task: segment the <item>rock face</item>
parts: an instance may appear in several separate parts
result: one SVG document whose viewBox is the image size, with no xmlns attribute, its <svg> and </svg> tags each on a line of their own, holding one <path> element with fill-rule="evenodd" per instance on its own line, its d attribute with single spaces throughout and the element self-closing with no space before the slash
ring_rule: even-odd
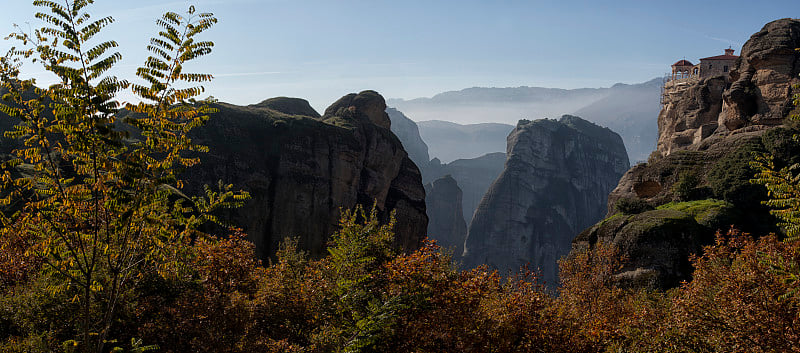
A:
<svg viewBox="0 0 800 353">
<path fill-rule="evenodd" d="M 399 138 L 408 154 L 409 158 L 418 166 L 423 175 L 425 174 L 424 170 L 430 161 L 428 147 L 421 137 L 417 124 L 407 117 L 401 112 L 393 108 L 387 108 L 386 111 L 391 121 L 391 131 Z"/>
<path fill-rule="evenodd" d="M 374 91 L 346 95 L 327 109 L 321 117 L 303 100 L 284 98 L 271 99 L 253 106 L 243 107 L 226 104 L 218 104 L 219 112 L 212 116 L 207 126 L 197 130 L 195 141 L 208 146 L 211 152 L 202 156 L 201 165 L 188 170 L 184 179 L 190 182 L 186 189 L 195 194 L 203 184 L 215 184 L 220 179 L 251 192 L 252 199 L 243 207 L 228 214 L 232 223 L 243 227 L 256 246 L 258 254 L 263 258 L 273 255 L 284 237 L 297 237 L 301 248 L 317 257 L 324 254 L 329 235 L 336 230 L 341 208 L 349 209 L 360 203 L 368 209 L 375 203 L 382 218 L 387 220 L 390 212 L 396 212 L 396 244 L 406 250 L 417 249 L 425 235 L 427 223 L 423 188 L 419 171 L 407 154 L 398 138 L 391 132 L 384 99 Z"/>
<path fill-rule="evenodd" d="M 676 205 L 635 214 L 618 214 L 582 232 L 574 241 L 574 249 L 586 249 L 600 242 L 613 245 L 625 256 L 626 262 L 616 275 L 617 280 L 627 286 L 632 286 L 665 289 L 677 286 L 683 280 L 689 278 L 692 268 L 689 258 L 693 254 L 699 254 L 704 246 L 713 241 L 716 229 L 730 221 L 733 216 L 732 205 L 722 201 L 708 201 L 704 200 Z"/>
<path fill-rule="evenodd" d="M 463 192 L 462 207 L 465 221 L 469 224 L 473 218 L 474 213 L 483 197 L 500 174 L 503 171 L 506 159 L 506 154 L 502 152 L 490 153 L 476 158 L 466 159 L 459 159 L 447 164 L 441 164 L 436 158 L 431 162 L 423 175 L 423 183 L 427 183 L 434 179 L 439 178 L 445 175 L 450 175 L 456 181 Z"/>
<path fill-rule="evenodd" d="M 731 225 L 753 234 L 766 234 L 775 230 L 770 226 L 776 223 L 760 202 L 767 197 L 764 188 L 748 183 L 755 173 L 748 164 L 752 152 L 766 152 L 775 156 L 776 166 L 796 163 L 799 148 L 791 137 L 795 132 L 779 127 L 792 109 L 793 85 L 800 82 L 800 54 L 793 49 L 800 47 L 800 20 L 782 19 L 769 23 L 747 41 L 729 77 L 711 77 L 677 87 L 666 97 L 658 119 L 659 135 L 657 152 L 645 163 L 634 166 L 621 179 L 609 197 L 607 218 L 583 233 L 575 240 L 574 249 L 592 248 L 597 242 L 610 242 L 619 248 L 623 257 L 628 259 L 620 276 L 627 282 L 654 288 L 669 288 L 689 278 L 688 255 L 701 251 L 701 246 L 710 244 L 716 230 L 726 231 Z M 712 203 L 723 199 L 730 206 L 723 208 L 724 222 L 705 223 L 687 218 L 685 210 L 675 214 L 676 201 Z M 621 213 L 615 205 L 624 200 L 639 200 L 662 210 L 644 212 L 634 216 Z"/>
<path fill-rule="evenodd" d="M 437 241 L 437 244 L 448 251 L 452 251 L 455 258 L 460 257 L 463 252 L 467 228 L 461 207 L 462 192 L 457 183 L 449 174 L 426 185 L 426 201 L 427 213 L 430 221 L 428 227 L 428 237 Z"/>
<path fill-rule="evenodd" d="M 741 56 L 730 76 L 732 83 L 730 89 L 724 94 L 725 110 L 720 117 L 721 124 L 729 130 L 737 130 L 748 126 L 759 125 L 773 126 L 780 125 L 793 107 L 791 99 L 793 92 L 791 86 L 800 82 L 800 54 L 795 49 L 800 47 L 800 19 L 781 19 L 769 23 L 751 37 L 743 46 Z"/>
<path fill-rule="evenodd" d="M 664 105 L 658 116 L 658 127 L 659 135 L 657 148 L 663 155 L 667 155 L 675 151 L 686 147 L 708 137 L 716 131 L 719 125 L 718 121 L 722 106 L 722 94 L 728 84 L 727 78 L 723 76 L 705 78 L 694 84 L 679 85 L 669 94 L 664 97 Z"/>
<path fill-rule="evenodd" d="M 781 124 L 793 107 L 791 98 L 793 94 L 792 86 L 800 82 L 800 54 L 795 49 L 800 47 L 800 20 L 782 19 L 768 23 L 761 31 L 754 34 L 743 46 L 741 55 L 728 77 L 720 76 L 707 78 L 699 81 L 679 84 L 664 99 L 664 105 L 658 117 L 659 134 L 657 151 L 663 156 L 682 149 L 697 149 L 704 140 L 711 138 L 717 140 L 740 132 L 764 130 Z"/>
<path fill-rule="evenodd" d="M 707 78 L 686 86 L 665 99 L 665 103 L 658 117 L 659 135 L 658 154 L 668 159 L 656 158 L 646 165 L 637 165 L 626 174 L 609 197 L 609 216 L 613 211 L 613 203 L 620 198 L 631 197 L 654 199 L 656 204 L 671 198 L 671 187 L 678 178 L 677 171 L 684 161 L 701 164 L 721 158 L 749 140 L 760 137 L 766 130 L 781 124 L 792 108 L 792 85 L 800 83 L 800 53 L 793 49 L 800 47 L 800 20 L 780 19 L 769 23 L 746 42 L 741 55 L 728 78 L 721 76 Z M 669 167 L 669 172 L 658 166 L 665 164 Z M 677 152 L 682 154 L 673 158 L 669 156 Z M 705 155 L 691 157 L 700 152 Z"/>
<path fill-rule="evenodd" d="M 485 264 L 503 271 L 518 269 L 528 262 L 531 269 L 540 269 L 543 280 L 550 285 L 557 283 L 557 260 L 569 252 L 572 239 L 584 228 L 602 219 L 609 192 L 630 164 L 622 140 L 618 134 L 574 116 L 564 116 L 558 121 L 545 119 L 533 121 L 522 120 L 508 138 L 508 155 L 504 170 L 483 198 L 469 227 L 464 253 L 466 266 Z"/>
<path fill-rule="evenodd" d="M 442 164 L 438 157 L 428 161 L 429 156 L 427 146 L 420 136 L 419 129 L 416 123 L 394 108 L 387 108 L 387 112 L 392 122 L 392 130 L 399 138 L 408 152 L 411 159 L 419 168 L 422 175 L 423 184 L 429 184 L 436 180 L 448 175 L 455 180 L 463 193 L 460 209 L 463 209 L 463 218 L 466 223 L 470 222 L 479 202 L 493 182 L 502 171 L 505 163 L 505 153 L 501 152 L 487 154 L 479 157 L 468 159 L 459 159 L 447 164 Z M 466 129 L 470 133 L 479 133 L 474 126 L 466 126 L 447 123 L 442 125 L 456 128 L 448 133 L 463 134 L 459 127 Z M 441 220 L 430 218 L 429 225 L 437 224 L 450 223 L 451 219 Z M 494 131 L 488 131 L 489 136 L 497 135 Z M 429 217 L 439 215 L 439 213 L 429 213 Z M 456 205 L 450 205 L 450 209 L 455 209 Z M 447 135 L 446 129 L 440 133 Z M 497 125 L 485 124 L 490 127 Z M 433 228 L 429 228 L 429 234 Z"/>
<path fill-rule="evenodd" d="M 570 90 L 532 87 L 485 88 L 477 87 L 438 94 L 430 98 L 402 99 L 389 99 L 387 103 L 418 121 L 423 139 L 429 144 L 432 159 L 437 156 L 443 163 L 462 158 L 473 158 L 491 152 L 505 151 L 505 138 L 519 119 L 534 119 L 571 114 L 609 128 L 621 135 L 631 161 L 645 161 L 656 145 L 657 135 L 656 121 L 652 118 L 659 113 L 662 81 L 660 77 L 640 84 L 617 84 L 607 88 L 582 88 Z M 487 134 L 480 139 L 470 140 L 460 137 L 452 138 L 454 129 L 448 127 L 439 131 L 433 130 L 445 126 L 438 124 L 440 120 L 469 124 L 490 121 L 508 124 L 499 135 L 489 135 L 490 126 L 481 127 L 481 131 Z M 453 149 L 447 145 L 459 144 L 459 148 Z M 431 135 L 439 136 L 435 139 L 428 139 Z M 458 125 L 465 128 L 471 125 Z M 429 120 L 433 124 L 426 126 Z"/>
<path fill-rule="evenodd" d="M 275 97 L 263 101 L 257 104 L 251 105 L 251 107 L 260 108 L 264 108 L 290 115 L 297 115 L 306 116 L 318 119 L 320 116 L 318 112 L 311 107 L 308 101 L 299 98 L 283 97 Z"/>
</svg>

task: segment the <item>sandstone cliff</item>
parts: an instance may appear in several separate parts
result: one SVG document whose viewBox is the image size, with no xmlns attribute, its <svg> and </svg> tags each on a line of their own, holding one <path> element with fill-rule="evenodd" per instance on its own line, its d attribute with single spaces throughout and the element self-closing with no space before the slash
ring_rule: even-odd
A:
<svg viewBox="0 0 800 353">
<path fill-rule="evenodd" d="M 609 242 L 618 247 L 627 260 L 619 276 L 621 281 L 657 288 L 669 288 L 689 277 L 688 255 L 701 252 L 703 245 L 711 243 L 715 232 L 734 226 L 757 235 L 775 231 L 775 221 L 761 203 L 767 196 L 764 189 L 749 182 L 755 172 L 749 165 L 753 152 L 766 152 L 774 155 L 779 166 L 797 162 L 800 155 L 800 146 L 792 137 L 795 132 L 780 126 L 792 108 L 793 85 L 800 82 L 800 54 L 793 49 L 800 47 L 800 20 L 784 19 L 770 22 L 744 44 L 741 55 L 729 76 L 710 77 L 694 82 L 681 82 L 670 90 L 658 118 L 659 134 L 658 147 L 649 160 L 630 169 L 609 196 L 607 219 L 584 231 L 574 242 L 575 250 L 591 247 L 598 242 Z M 630 210 L 622 204 L 642 204 L 657 210 Z"/>
<path fill-rule="evenodd" d="M 427 213 L 429 218 L 428 237 L 437 241 L 437 244 L 447 251 L 452 251 L 455 258 L 460 257 L 463 252 L 467 229 L 463 216 L 461 206 L 462 192 L 457 183 L 449 174 L 426 185 L 426 201 Z"/>
<path fill-rule="evenodd" d="M 272 256 L 284 237 L 297 237 L 301 247 L 314 256 L 323 256 L 329 235 L 336 230 L 340 208 L 349 209 L 360 203 L 369 209 L 375 202 L 382 217 L 387 220 L 390 212 L 397 212 L 396 243 L 406 250 L 416 249 L 424 238 L 427 225 L 423 188 L 419 171 L 407 154 L 397 137 L 391 132 L 384 99 L 372 90 L 346 95 L 327 109 L 321 117 L 304 100 L 280 98 L 245 107 L 223 104 L 218 105 L 219 112 L 212 116 L 207 126 L 196 130 L 195 141 L 210 147 L 211 152 L 202 156 L 202 163 L 186 172 L 187 192 L 196 193 L 204 183 L 215 185 L 219 179 L 250 192 L 253 198 L 245 206 L 230 213 L 232 223 L 243 227 L 256 246 L 258 254 L 262 257 Z"/>
<path fill-rule="evenodd" d="M 657 151 L 663 156 L 682 149 L 705 149 L 711 144 L 721 139 L 741 132 L 762 131 L 773 126 L 781 125 L 793 106 L 791 98 L 793 94 L 792 86 L 800 82 L 800 54 L 795 49 L 800 47 L 800 20 L 780 19 L 769 23 L 751 37 L 743 46 L 740 57 L 728 77 L 720 76 L 707 78 L 700 81 L 678 84 L 673 93 L 665 97 L 664 105 L 658 117 L 659 134 Z"/>
<path fill-rule="evenodd" d="M 731 86 L 724 94 L 724 110 L 720 117 L 721 125 L 732 131 L 750 126 L 773 126 L 781 124 L 793 107 L 791 98 L 793 93 L 792 86 L 800 82 L 800 54 L 796 50 L 800 45 L 800 19 L 783 19 L 768 23 L 758 32 L 752 35 L 742 48 L 742 54 L 735 68 L 730 74 Z"/>
<path fill-rule="evenodd" d="M 682 166 L 681 160 L 693 160 L 706 167 L 710 165 L 707 161 L 715 161 L 731 152 L 747 141 L 760 136 L 770 128 L 782 124 L 792 107 L 792 85 L 800 83 L 800 53 L 793 49 L 800 47 L 800 20 L 780 19 L 769 23 L 746 42 L 729 78 L 721 76 L 708 78 L 685 86 L 666 98 L 658 118 L 659 134 L 658 149 L 648 165 L 637 165 L 624 176 L 609 198 L 609 214 L 613 212 L 613 205 L 616 200 L 626 197 L 655 198 L 662 201 L 672 198 L 671 187 L 678 178 L 678 173 L 663 172 L 655 173 L 652 164 Z M 696 152 L 704 155 L 696 158 L 686 157 Z M 683 155 L 675 157 L 669 156 L 679 150 Z M 685 168 L 667 167 L 673 170 Z M 660 156 L 667 156 L 666 161 Z"/>
<path fill-rule="evenodd" d="M 469 227 L 464 253 L 466 265 L 472 267 L 485 264 L 502 271 L 515 270 L 529 262 L 530 268 L 539 270 L 545 282 L 552 285 L 557 281 L 557 260 L 568 253 L 574 234 L 603 218 L 608 193 L 629 166 L 628 158 L 622 140 L 618 134 L 574 116 L 564 116 L 558 121 L 545 119 L 533 121 L 522 120 L 508 137 L 507 159 L 504 170 L 483 198 Z"/>
</svg>

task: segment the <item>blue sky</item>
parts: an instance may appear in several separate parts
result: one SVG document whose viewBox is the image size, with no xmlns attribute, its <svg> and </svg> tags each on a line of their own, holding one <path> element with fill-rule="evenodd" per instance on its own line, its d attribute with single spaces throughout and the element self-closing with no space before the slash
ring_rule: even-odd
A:
<svg viewBox="0 0 800 353">
<path fill-rule="evenodd" d="M 154 21 L 164 10 L 183 11 L 192 3 L 200 10 L 215 13 L 221 22 L 205 37 L 216 42 L 215 54 L 200 61 L 193 69 L 214 74 L 217 78 L 207 86 L 207 94 L 232 103 L 251 104 L 276 95 L 307 98 L 318 111 L 346 93 L 374 88 L 388 98 L 414 98 L 475 86 L 498 87 L 535 86 L 564 88 L 607 87 L 617 82 L 638 83 L 664 74 L 672 63 L 683 57 L 693 62 L 702 57 L 721 54 L 730 45 L 738 52 L 744 42 L 767 22 L 784 17 L 800 17 L 800 1 L 623 1 L 403 0 L 198 0 L 194 1 L 120 0 L 97 0 L 90 12 L 95 16 L 112 15 L 117 21 L 104 33 L 119 42 L 124 59 L 116 74 L 129 77 L 146 57 L 145 44 L 156 31 Z M 0 19 L 0 32 L 12 32 L 12 24 L 38 26 L 30 0 L 3 0 L 4 15 Z M 24 72 L 37 76 L 40 69 L 30 66 Z M 11 44 L 3 40 L 0 48 L 4 53 Z M 41 76 L 40 83 L 47 82 L 47 77 Z"/>
</svg>

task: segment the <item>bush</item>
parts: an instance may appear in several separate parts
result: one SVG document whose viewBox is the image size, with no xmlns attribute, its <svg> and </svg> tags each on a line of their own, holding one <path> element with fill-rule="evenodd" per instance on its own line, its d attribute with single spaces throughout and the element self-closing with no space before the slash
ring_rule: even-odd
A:
<svg viewBox="0 0 800 353">
<path fill-rule="evenodd" d="M 700 182 L 700 180 L 694 172 L 682 172 L 677 181 L 672 187 L 673 196 L 675 201 L 690 201 L 696 199 L 699 193 L 697 189 Z"/>
<path fill-rule="evenodd" d="M 615 205 L 615 209 L 620 212 L 624 214 L 637 214 L 645 212 L 655 208 L 646 201 L 636 197 L 626 197 L 618 200 Z"/>
<path fill-rule="evenodd" d="M 762 151 L 760 144 L 748 144 L 742 146 L 736 150 L 722 158 L 712 167 L 707 176 L 707 181 L 717 199 L 721 199 L 730 202 L 738 207 L 758 206 L 760 201 L 766 199 L 766 191 L 763 186 L 751 184 L 750 181 L 756 174 L 756 170 L 751 167 L 749 163 L 753 158 L 753 152 Z"/>
</svg>

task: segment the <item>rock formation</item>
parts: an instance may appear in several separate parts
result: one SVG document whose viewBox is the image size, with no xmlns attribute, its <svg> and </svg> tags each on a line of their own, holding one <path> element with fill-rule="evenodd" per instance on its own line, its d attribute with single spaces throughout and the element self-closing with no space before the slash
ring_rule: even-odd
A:
<svg viewBox="0 0 800 353">
<path fill-rule="evenodd" d="M 701 149 L 728 136 L 744 132 L 761 131 L 781 124 L 793 107 L 791 98 L 794 93 L 792 86 L 800 82 L 800 54 L 795 49 L 800 47 L 800 20 L 780 19 L 769 23 L 751 37 L 744 45 L 739 59 L 727 78 L 723 76 L 710 77 L 697 82 L 688 82 L 665 98 L 663 107 L 658 117 L 659 135 L 657 151 L 663 156 L 682 149 Z M 707 138 L 712 141 L 701 144 Z"/>
<path fill-rule="evenodd" d="M 446 164 L 441 164 L 438 159 L 432 160 L 423 176 L 423 183 L 427 183 L 445 175 L 450 175 L 456 181 L 463 192 L 462 205 L 464 219 L 468 225 L 473 218 L 475 210 L 483 197 L 503 170 L 507 155 L 503 152 L 497 152 L 470 159 L 459 159 Z"/>
<path fill-rule="evenodd" d="M 462 192 L 457 183 L 449 174 L 426 185 L 426 201 L 427 213 L 429 218 L 428 233 L 428 237 L 437 241 L 437 244 L 447 251 L 451 251 L 456 258 L 460 257 L 463 252 L 467 229 L 463 216 L 461 206 Z"/>
<path fill-rule="evenodd" d="M 447 175 L 451 176 L 457 183 L 463 195 L 459 209 L 463 209 L 463 219 L 466 223 L 470 222 L 479 202 L 498 175 L 502 172 L 505 160 L 505 153 L 501 152 L 487 154 L 479 157 L 468 159 L 459 159 L 443 165 L 437 157 L 430 161 L 426 143 L 421 139 L 418 126 L 401 112 L 392 108 L 388 108 L 387 112 L 392 122 L 392 130 L 399 138 L 408 152 L 411 159 L 418 167 L 422 175 L 423 184 L 428 184 Z M 456 128 L 449 133 L 461 134 L 460 128 L 466 129 L 469 133 L 480 133 L 474 126 L 465 126 L 449 123 L 444 125 Z M 451 222 L 451 220 L 438 220 L 431 218 L 428 226 Z M 455 195 L 450 195 L 446 199 L 455 200 Z M 429 217 L 439 215 L 440 213 L 429 213 Z M 489 136 L 495 136 L 496 132 L 490 131 Z M 453 210 L 457 205 L 449 205 Z M 490 127 L 498 127 L 491 124 L 486 125 Z M 443 129 L 441 133 L 447 134 Z M 429 228 L 429 234 L 433 228 Z"/>
<path fill-rule="evenodd" d="M 800 82 L 800 54 L 796 50 L 800 45 L 800 19 L 783 19 L 768 23 L 758 32 L 752 35 L 742 48 L 742 54 L 735 68 L 730 74 L 731 86 L 724 94 L 725 109 L 720 116 L 720 125 L 731 131 L 751 126 L 771 126 L 780 125 L 793 107 L 791 99 L 793 92 L 792 86 Z"/>
<path fill-rule="evenodd" d="M 717 160 L 753 138 L 757 138 L 770 128 L 782 124 L 792 107 L 792 85 L 800 83 L 800 54 L 793 49 L 800 47 L 800 20 L 780 19 L 769 23 L 746 42 L 741 55 L 728 78 L 721 76 L 707 78 L 686 86 L 665 99 L 665 103 L 658 117 L 659 141 L 655 156 L 649 165 L 639 165 L 628 171 L 609 198 L 609 213 L 613 212 L 613 203 L 624 197 L 654 198 L 665 200 L 671 198 L 670 187 L 677 179 L 677 174 L 666 172 L 653 173 L 652 163 L 680 166 L 683 159 L 701 162 Z M 674 152 L 682 152 L 679 156 L 668 158 Z M 659 156 L 667 156 L 666 161 Z"/>
<path fill-rule="evenodd" d="M 275 97 L 263 101 L 257 104 L 251 105 L 249 107 L 264 108 L 286 114 L 293 115 L 308 116 L 316 119 L 320 118 L 320 114 L 310 106 L 310 104 L 305 100 L 300 98 L 282 97 Z"/>
<path fill-rule="evenodd" d="M 323 116 L 317 115 L 305 100 L 278 98 L 246 107 L 218 103 L 219 112 L 212 116 L 207 126 L 196 130 L 195 141 L 210 147 L 210 153 L 202 155 L 202 165 L 189 169 L 184 177 L 189 194 L 198 192 L 203 184 L 215 185 L 219 179 L 250 192 L 252 199 L 243 207 L 228 214 L 233 224 L 243 227 L 256 246 L 259 257 L 273 256 L 284 237 L 297 237 L 301 248 L 317 257 L 324 254 L 329 235 L 337 229 L 340 208 L 349 209 L 360 203 L 369 210 L 375 202 L 381 217 L 387 219 L 391 211 L 396 213 L 396 243 L 406 250 L 416 249 L 424 238 L 427 225 L 423 188 L 419 171 L 407 154 L 397 137 L 390 130 L 390 120 L 386 113 L 384 99 L 373 90 L 345 96 L 328 108 Z"/>
<path fill-rule="evenodd" d="M 722 94 L 728 84 L 726 76 L 718 76 L 703 79 L 693 84 L 678 84 L 669 94 L 665 95 L 663 108 L 658 116 L 658 127 L 659 135 L 657 149 L 661 154 L 666 155 L 700 141 L 708 137 L 717 130 L 719 114 L 722 110 Z"/>
<path fill-rule="evenodd" d="M 483 88 L 477 87 L 437 94 L 431 98 L 401 99 L 389 99 L 387 103 L 419 121 L 421 135 L 428 144 L 432 158 L 437 157 L 445 163 L 461 158 L 473 158 L 491 152 L 505 151 L 505 138 L 519 119 L 535 119 L 570 114 L 609 128 L 621 135 L 631 161 L 644 161 L 656 146 L 657 134 L 656 122 L 654 118 L 660 109 L 659 100 L 663 79 L 659 77 L 648 81 L 636 84 L 617 84 L 607 88 L 582 88 L 569 90 L 534 87 Z M 488 134 L 490 126 L 481 127 L 481 131 L 487 133 L 476 141 L 456 136 L 454 128 L 445 125 L 441 120 L 463 124 L 455 127 L 469 127 L 481 122 L 491 121 L 507 125 L 502 133 L 494 135 Z M 456 150 L 448 146 L 459 142 L 463 143 Z"/>
<path fill-rule="evenodd" d="M 608 193 L 629 166 L 628 158 L 622 140 L 618 134 L 574 116 L 564 116 L 558 121 L 545 119 L 533 121 L 522 120 L 508 138 L 507 159 L 504 170 L 483 198 L 470 225 L 465 246 L 465 264 L 470 267 L 485 264 L 503 271 L 518 269 L 528 262 L 531 269 L 540 271 L 544 281 L 551 285 L 557 283 L 557 260 L 569 252 L 571 241 L 579 231 L 603 218 Z"/>
<path fill-rule="evenodd" d="M 402 143 L 404 148 L 407 152 L 409 157 L 418 167 L 423 174 L 426 167 L 430 161 L 428 147 L 420 136 L 419 128 L 416 123 L 407 117 L 401 112 L 393 108 L 387 108 L 386 111 L 391 121 L 391 130 L 399 139 Z"/>
<path fill-rule="evenodd" d="M 700 252 L 702 246 L 710 243 L 716 230 L 726 230 L 732 225 L 754 234 L 767 234 L 775 222 L 760 202 L 767 196 L 762 187 L 749 183 L 755 172 L 748 164 L 753 151 L 765 151 L 776 156 L 776 164 L 796 163 L 799 148 L 791 137 L 794 132 L 779 127 L 792 109 L 793 85 L 800 83 L 800 54 L 793 49 L 800 47 L 800 20 L 780 19 L 769 23 L 746 42 L 741 54 L 729 76 L 710 77 L 694 82 L 684 82 L 667 96 L 658 118 L 659 134 L 658 147 L 647 163 L 637 165 L 627 171 L 609 197 L 607 219 L 587 230 L 575 240 L 574 249 L 591 248 L 597 242 L 609 242 L 619 247 L 623 257 L 628 259 L 621 274 L 623 281 L 658 288 L 668 288 L 689 277 L 688 254 Z M 625 200 L 640 200 L 660 209 L 635 215 L 623 214 L 616 205 Z M 691 213 L 719 213 L 718 222 L 704 223 L 697 217 L 692 221 Z M 718 208 L 708 206 L 722 200 L 729 206 Z"/>
<path fill-rule="evenodd" d="M 599 242 L 610 244 L 618 249 L 625 257 L 625 263 L 615 276 L 625 286 L 641 286 L 664 289 L 677 286 L 681 281 L 689 278 L 692 268 L 689 258 L 693 254 L 699 254 L 702 247 L 713 241 L 716 229 L 732 220 L 732 206 L 726 202 L 717 200 L 682 204 L 677 207 L 670 207 L 631 214 L 618 214 L 582 232 L 574 241 L 575 250 L 587 248 Z"/>
</svg>

